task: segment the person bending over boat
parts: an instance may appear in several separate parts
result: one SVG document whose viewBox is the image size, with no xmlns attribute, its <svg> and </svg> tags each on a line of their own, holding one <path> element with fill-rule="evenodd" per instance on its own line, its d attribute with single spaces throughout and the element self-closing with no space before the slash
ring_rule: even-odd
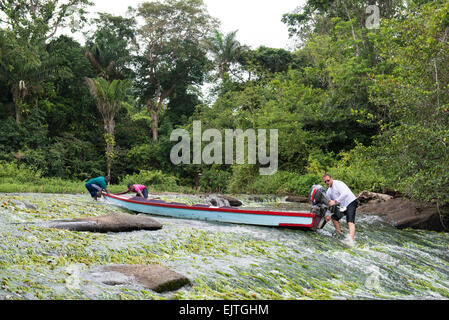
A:
<svg viewBox="0 0 449 320">
<path fill-rule="evenodd" d="M 101 197 L 101 193 L 103 189 L 104 190 L 108 193 L 110 192 L 107 190 L 107 185 L 110 181 L 110 177 L 108 176 L 105 177 L 101 176 L 102 177 L 93 178 L 87 181 L 85 185 L 85 186 L 90 193 L 93 199 L 96 200 L 100 197 Z"/>
<path fill-rule="evenodd" d="M 356 209 L 358 205 L 358 202 L 356 197 L 347 185 L 343 182 L 338 180 L 334 180 L 329 174 L 325 174 L 322 178 L 328 189 L 326 193 L 327 197 L 330 199 L 329 204 L 329 208 L 337 204 L 341 207 L 346 207 L 346 211 L 342 214 L 339 215 L 335 214 L 330 215 L 326 215 L 325 219 L 328 221 L 332 219 L 333 224 L 338 233 L 342 234 L 341 227 L 339 220 L 345 215 L 348 226 L 350 236 L 353 241 L 355 238 L 355 219 Z"/>
<path fill-rule="evenodd" d="M 142 197 L 146 199 L 148 198 L 148 190 L 146 186 L 144 185 L 128 183 L 128 190 L 120 193 L 116 193 L 119 194 L 117 195 L 124 194 L 131 192 L 136 192 L 136 196 L 138 196 Z"/>
</svg>

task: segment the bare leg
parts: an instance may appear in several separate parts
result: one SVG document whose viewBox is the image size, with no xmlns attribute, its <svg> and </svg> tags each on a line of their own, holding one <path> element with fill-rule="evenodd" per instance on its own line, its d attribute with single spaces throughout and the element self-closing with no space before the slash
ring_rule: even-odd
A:
<svg viewBox="0 0 449 320">
<path fill-rule="evenodd" d="M 340 223 L 338 223 L 340 222 L 332 219 L 333 224 L 336 230 L 339 234 L 342 234 L 341 227 Z"/>
<path fill-rule="evenodd" d="M 356 232 L 355 224 L 351 222 L 348 222 L 348 225 L 349 233 L 353 241 L 355 238 L 355 230 Z"/>
</svg>

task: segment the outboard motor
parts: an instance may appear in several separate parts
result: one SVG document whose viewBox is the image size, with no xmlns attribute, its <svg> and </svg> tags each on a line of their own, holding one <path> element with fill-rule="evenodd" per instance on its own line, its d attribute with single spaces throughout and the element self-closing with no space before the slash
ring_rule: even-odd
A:
<svg viewBox="0 0 449 320">
<path fill-rule="evenodd" d="M 310 190 L 309 195 L 309 201 L 311 205 L 310 212 L 315 214 L 316 217 L 314 225 L 311 230 L 315 230 L 323 228 L 326 223 L 325 219 L 325 215 L 328 209 L 332 214 L 336 214 L 340 219 L 343 215 L 343 211 L 346 209 L 337 205 L 329 207 L 329 203 L 330 199 L 326 196 L 326 190 L 323 186 L 319 185 L 313 185 Z"/>
<path fill-rule="evenodd" d="M 329 201 L 328 197 L 326 195 L 326 190 L 323 186 L 319 185 L 313 185 L 310 190 L 309 195 L 309 202 L 311 205 L 310 212 L 315 214 L 315 222 L 311 230 L 315 230 L 323 228 L 326 223 L 325 218 L 325 214 L 329 207 L 328 205 Z"/>
</svg>

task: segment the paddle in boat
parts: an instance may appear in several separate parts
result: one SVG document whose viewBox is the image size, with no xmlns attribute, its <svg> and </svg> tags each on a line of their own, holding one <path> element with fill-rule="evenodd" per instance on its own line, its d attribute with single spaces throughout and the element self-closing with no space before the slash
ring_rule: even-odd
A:
<svg viewBox="0 0 449 320">
<path fill-rule="evenodd" d="M 167 202 L 163 200 L 153 199 L 147 199 L 139 197 L 130 198 L 120 195 L 103 193 L 104 198 L 112 204 L 132 211 L 155 215 L 165 216 L 179 218 L 242 224 L 277 227 L 305 228 L 316 230 L 323 227 L 325 223 L 324 217 L 325 207 L 314 204 L 313 200 L 323 199 L 323 189 L 320 185 L 315 190 L 312 186 L 313 197 L 308 197 L 311 201 L 311 208 L 310 212 L 285 211 L 276 211 L 261 209 L 249 209 L 224 206 L 220 207 L 203 204 L 188 205 L 183 203 L 175 202 Z"/>
</svg>

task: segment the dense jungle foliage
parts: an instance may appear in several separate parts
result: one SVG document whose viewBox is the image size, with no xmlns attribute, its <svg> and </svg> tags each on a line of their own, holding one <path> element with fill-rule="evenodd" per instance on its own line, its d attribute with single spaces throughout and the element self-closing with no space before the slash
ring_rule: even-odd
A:
<svg viewBox="0 0 449 320">
<path fill-rule="evenodd" d="M 201 0 L 168 0 L 144 3 L 124 17 L 101 13 L 92 21 L 85 21 L 89 6 L 87 0 L 74 0 L 68 5 L 62 0 L 16 1 L 0 1 L 0 186 L 4 192 L 12 185 L 40 184 L 61 186 L 61 192 L 72 181 L 81 181 L 110 172 L 113 184 L 125 184 L 129 181 L 145 183 L 160 191 L 301 194 L 306 196 L 312 183 L 321 183 L 321 175 L 328 171 L 337 179 L 345 181 L 354 191 L 394 189 L 409 197 L 424 201 L 434 200 L 441 204 L 449 204 L 449 149 L 449 0 L 307 1 L 294 12 L 286 13 L 282 18 L 297 46 L 290 50 L 264 47 L 250 48 L 236 40 L 236 32 L 222 34 L 219 22 L 209 14 Z M 203 129 L 278 129 L 279 167 L 274 175 L 259 175 L 258 164 L 172 164 L 169 152 L 177 141 L 170 141 L 171 132 L 178 127 L 191 132 L 193 120 L 200 120 Z M 380 26 L 370 27 L 368 5 L 376 5 L 380 16 Z M 75 35 L 86 23 L 90 26 L 82 41 L 77 41 Z M 58 33 L 63 27 L 73 32 L 72 36 Z"/>
</svg>

